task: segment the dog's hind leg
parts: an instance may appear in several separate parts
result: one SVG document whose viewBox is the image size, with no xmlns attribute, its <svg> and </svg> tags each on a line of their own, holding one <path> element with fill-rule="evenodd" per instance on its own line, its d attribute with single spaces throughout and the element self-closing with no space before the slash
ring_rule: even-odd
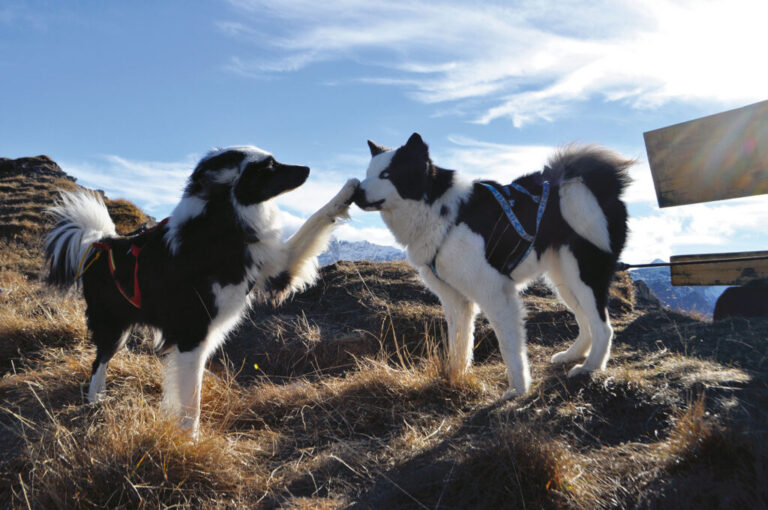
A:
<svg viewBox="0 0 768 510">
<path fill-rule="evenodd" d="M 568 373 L 569 377 L 605 369 L 606 364 L 609 357 L 613 332 L 608 315 L 607 308 L 608 292 L 612 270 L 611 261 L 602 261 L 599 255 L 606 255 L 584 241 L 582 246 L 574 244 L 573 248 L 577 249 L 579 259 L 568 246 L 563 247 L 560 252 L 561 265 L 567 286 L 575 297 L 584 316 L 588 321 L 591 338 L 591 348 L 584 363 L 573 367 Z M 582 260 L 582 265 L 590 264 L 589 272 L 581 267 L 578 259 Z"/>
<path fill-rule="evenodd" d="M 472 361 L 474 342 L 474 321 L 477 311 L 476 305 L 456 290 L 437 279 L 429 269 L 424 268 L 421 272 L 421 277 L 438 296 L 443 306 L 449 334 L 448 345 L 448 357 L 447 370 L 449 379 L 456 380 L 467 371 Z"/>
<path fill-rule="evenodd" d="M 89 402 L 96 402 L 102 398 L 106 390 L 106 379 L 107 367 L 110 360 L 114 355 L 125 343 L 130 333 L 130 329 L 122 331 L 112 328 L 99 328 L 93 329 L 93 341 L 97 347 L 97 354 L 92 366 L 92 374 L 89 387 L 88 396 Z"/>
<path fill-rule="evenodd" d="M 574 314 L 579 328 L 578 335 L 571 346 L 565 351 L 559 352 L 552 356 L 551 362 L 555 364 L 561 364 L 582 359 L 589 353 L 592 344 L 589 319 L 582 308 L 578 300 L 571 290 L 571 285 L 566 278 L 566 273 L 562 266 L 562 262 L 559 256 L 554 256 L 549 268 L 548 275 L 555 287 L 558 294 L 562 300 Z"/>
</svg>

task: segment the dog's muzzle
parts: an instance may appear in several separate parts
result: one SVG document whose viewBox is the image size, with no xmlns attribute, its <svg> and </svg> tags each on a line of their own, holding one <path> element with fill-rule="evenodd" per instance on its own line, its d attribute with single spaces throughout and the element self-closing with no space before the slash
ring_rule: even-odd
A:
<svg viewBox="0 0 768 510">
<path fill-rule="evenodd" d="M 373 202 L 369 202 L 366 197 L 365 191 L 362 187 L 358 186 L 353 195 L 352 200 L 357 206 L 364 210 L 380 210 L 383 203 L 384 203 L 384 199 L 377 201 Z"/>
</svg>

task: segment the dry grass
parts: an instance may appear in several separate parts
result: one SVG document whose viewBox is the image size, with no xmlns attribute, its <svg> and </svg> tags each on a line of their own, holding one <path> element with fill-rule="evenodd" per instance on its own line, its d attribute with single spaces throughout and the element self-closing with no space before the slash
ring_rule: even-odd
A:
<svg viewBox="0 0 768 510">
<path fill-rule="evenodd" d="M 610 306 L 617 335 L 608 371 L 572 381 L 563 368 L 549 365 L 549 356 L 565 347 L 577 332 L 573 317 L 540 285 L 526 291 L 527 327 L 533 382 L 531 394 L 506 403 L 498 400 L 507 385 L 493 334 L 482 316 L 477 322 L 476 364 L 466 377 L 448 382 L 441 359 L 445 327 L 440 307 L 405 264 L 341 263 L 323 270 L 319 284 L 276 310 L 258 306 L 216 359 L 211 361 L 204 379 L 201 440 L 192 444 L 160 411 L 162 361 L 135 341 L 113 359 L 107 379 L 108 396 L 98 405 L 84 403 L 93 353 L 84 326 L 82 300 L 76 295 L 54 295 L 36 280 L 40 238 L 14 235 L 0 241 L 0 319 L 0 403 L 0 505 L 11 508 L 641 508 L 764 508 L 768 503 L 768 436 L 768 322 L 735 320 L 713 325 L 695 317 L 635 304 L 630 277 L 621 274 L 613 286 Z M 52 200 L 50 189 L 0 176 L 0 198 L 39 191 Z M 126 204 L 121 204 L 123 232 L 144 220 Z"/>
</svg>

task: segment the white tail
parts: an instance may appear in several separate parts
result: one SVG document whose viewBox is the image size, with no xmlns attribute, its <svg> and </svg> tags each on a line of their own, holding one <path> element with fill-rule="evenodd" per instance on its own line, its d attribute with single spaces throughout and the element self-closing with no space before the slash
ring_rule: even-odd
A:
<svg viewBox="0 0 768 510">
<path fill-rule="evenodd" d="M 612 253 L 607 219 L 595 196 L 581 178 L 572 178 L 562 182 L 560 189 L 560 203 L 563 218 L 575 232 L 593 244 L 601 250 L 608 253 Z"/>
<path fill-rule="evenodd" d="M 73 192 L 61 192 L 59 201 L 46 211 L 55 218 L 56 224 L 46 236 L 44 242 L 45 255 L 49 270 L 46 280 L 49 284 L 66 287 L 75 283 L 76 273 L 81 260 L 90 244 L 103 238 L 117 236 L 115 226 L 101 197 L 94 193 L 86 191 L 77 191 Z"/>
</svg>

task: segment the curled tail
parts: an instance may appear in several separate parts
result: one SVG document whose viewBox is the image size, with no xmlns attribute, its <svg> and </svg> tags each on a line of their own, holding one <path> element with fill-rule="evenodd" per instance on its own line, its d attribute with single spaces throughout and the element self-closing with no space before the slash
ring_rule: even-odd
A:
<svg viewBox="0 0 768 510">
<path fill-rule="evenodd" d="M 563 218 L 575 232 L 601 250 L 618 258 L 625 244 L 627 235 L 627 209 L 620 197 L 631 181 L 627 171 L 635 162 L 623 157 L 617 153 L 598 146 L 588 145 L 586 146 L 569 146 L 559 152 L 550 160 L 547 172 L 552 180 L 560 184 L 560 204 Z"/>
<path fill-rule="evenodd" d="M 44 239 L 45 263 L 48 268 L 46 279 L 47 284 L 63 287 L 68 287 L 74 284 L 79 265 L 89 246 L 94 242 L 106 237 L 117 236 L 115 226 L 101 197 L 92 192 L 78 191 L 74 192 L 61 192 L 59 201 L 46 211 L 55 218 L 56 224 L 48 233 Z"/>
</svg>

